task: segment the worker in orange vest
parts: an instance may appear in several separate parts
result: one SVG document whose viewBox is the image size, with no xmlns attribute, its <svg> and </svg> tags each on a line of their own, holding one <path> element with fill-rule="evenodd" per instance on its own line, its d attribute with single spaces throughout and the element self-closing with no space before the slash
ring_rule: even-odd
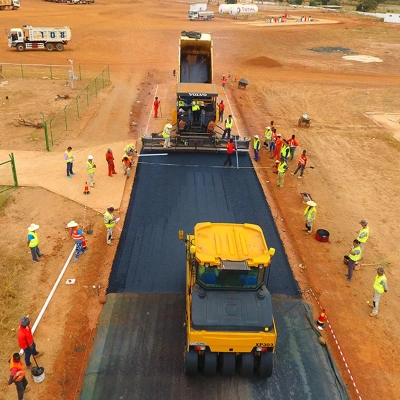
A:
<svg viewBox="0 0 400 400">
<path fill-rule="evenodd" d="M 9 361 L 9 365 L 10 373 L 8 384 L 10 385 L 15 382 L 18 396 L 18 400 L 23 400 L 24 393 L 30 390 L 27 386 L 28 382 L 25 376 L 25 372 L 23 368 L 22 362 L 18 353 L 14 353 L 11 357 Z"/>
<path fill-rule="evenodd" d="M 227 80 L 224 74 L 222 77 L 222 86 L 225 90 L 225 87 Z"/>
</svg>

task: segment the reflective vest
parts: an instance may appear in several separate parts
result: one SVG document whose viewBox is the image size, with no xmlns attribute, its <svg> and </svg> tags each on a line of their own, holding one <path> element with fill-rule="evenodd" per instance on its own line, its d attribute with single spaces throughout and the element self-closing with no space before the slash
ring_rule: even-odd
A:
<svg viewBox="0 0 400 400">
<path fill-rule="evenodd" d="M 227 78 L 226 77 L 222 77 L 222 84 L 226 84 L 227 80 Z"/>
<path fill-rule="evenodd" d="M 368 240 L 369 236 L 369 232 L 370 232 L 368 225 L 367 227 L 363 228 L 359 231 L 359 236 L 357 239 L 359 242 L 364 243 Z M 360 237 L 361 234 L 363 233 L 366 232 L 366 235 L 362 237 Z"/>
<path fill-rule="evenodd" d="M 168 139 L 166 138 L 170 138 L 170 132 L 168 128 L 164 128 L 163 132 L 162 133 L 163 138 Z"/>
<path fill-rule="evenodd" d="M 219 112 L 223 112 L 225 108 L 225 104 L 224 103 L 220 103 L 218 106 Z"/>
<path fill-rule="evenodd" d="M 82 231 L 80 229 L 74 228 L 72 231 L 71 235 L 73 239 L 76 243 L 79 243 L 83 241 L 84 239 L 83 234 L 82 236 Z"/>
<path fill-rule="evenodd" d="M 361 249 L 359 245 L 358 245 L 354 247 L 353 246 L 352 251 L 358 250 L 360 252 L 357 254 L 349 254 L 349 258 L 353 261 L 359 261 L 361 258 Z"/>
<path fill-rule="evenodd" d="M 19 362 L 15 362 L 13 358 L 13 356 L 11 356 L 10 360 L 10 364 L 9 369 L 10 367 L 10 372 L 13 368 L 17 368 L 17 371 L 14 377 L 13 381 L 16 382 L 21 381 L 25 376 L 25 371 L 23 370 L 23 366 L 21 361 Z"/>
<path fill-rule="evenodd" d="M 266 130 L 265 135 L 265 139 L 267 140 L 271 140 L 272 136 L 272 130 Z"/>
<path fill-rule="evenodd" d="M 283 144 L 281 151 L 281 155 L 285 158 L 289 158 L 290 156 L 290 147 L 285 144 Z"/>
<path fill-rule="evenodd" d="M 307 156 L 303 156 L 303 154 L 302 154 L 299 159 L 298 163 L 302 165 L 306 165 L 307 160 L 308 158 Z"/>
<path fill-rule="evenodd" d="M 278 167 L 278 172 L 283 173 L 286 171 L 287 167 L 287 166 L 286 162 L 281 162 Z"/>
<path fill-rule="evenodd" d="M 384 293 L 384 286 L 381 284 L 382 280 L 386 280 L 386 278 L 385 274 L 381 275 L 377 275 L 375 279 L 374 285 L 373 286 L 374 290 L 381 294 Z"/>
<path fill-rule="evenodd" d="M 38 237 L 37 232 L 29 232 L 28 235 L 32 235 L 34 239 L 30 240 L 29 245 L 30 248 L 34 248 L 34 247 L 38 246 L 39 242 L 39 241 Z"/>
<path fill-rule="evenodd" d="M 225 127 L 228 128 L 232 128 L 233 124 L 233 120 L 231 119 L 232 120 L 227 119 L 225 122 Z"/>
<path fill-rule="evenodd" d="M 94 163 L 95 162 L 87 160 L 89 161 L 86 162 L 87 171 L 90 175 L 90 173 L 94 173 L 96 168 L 94 167 Z"/>
<path fill-rule="evenodd" d="M 183 100 L 179 100 L 178 105 L 180 107 L 184 107 L 185 106 L 185 102 Z"/>
<path fill-rule="evenodd" d="M 198 111 L 200 110 L 200 106 L 196 103 L 197 104 L 192 105 L 192 112 Z"/>
<path fill-rule="evenodd" d="M 317 212 L 317 210 L 315 206 L 311 207 L 312 206 L 307 206 L 304 212 L 304 216 L 305 216 L 307 221 L 313 221 L 315 219 Z"/>
<path fill-rule="evenodd" d="M 106 211 L 106 213 L 104 215 L 104 221 L 105 225 L 107 228 L 111 228 L 114 227 L 115 223 L 116 222 L 112 222 L 114 218 L 112 214 L 110 212 Z"/>
<path fill-rule="evenodd" d="M 255 150 L 259 150 L 260 148 L 260 140 L 255 138 L 254 141 L 254 148 Z"/>
<path fill-rule="evenodd" d="M 67 163 L 72 162 L 73 162 L 73 156 L 72 152 L 65 151 L 64 154 L 68 157 L 65 157 Z"/>
</svg>

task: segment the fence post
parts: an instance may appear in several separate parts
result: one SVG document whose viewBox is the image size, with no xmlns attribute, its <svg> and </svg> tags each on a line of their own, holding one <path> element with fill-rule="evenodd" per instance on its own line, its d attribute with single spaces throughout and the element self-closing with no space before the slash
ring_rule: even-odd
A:
<svg viewBox="0 0 400 400">
<path fill-rule="evenodd" d="M 82 80 L 82 76 L 80 75 L 82 75 L 81 70 L 81 66 L 79 63 L 79 74 L 80 80 Z"/>
<path fill-rule="evenodd" d="M 53 79 L 52 70 L 52 65 L 50 61 L 50 71 L 51 79 Z"/>
<path fill-rule="evenodd" d="M 79 93 L 76 97 L 76 102 L 77 114 L 78 118 L 80 117 L 79 112 L 79 108 L 78 101 L 80 96 Z"/>
<path fill-rule="evenodd" d="M 64 109 L 65 127 L 66 132 L 68 129 L 67 119 L 66 110 L 67 106 L 65 106 Z"/>
<path fill-rule="evenodd" d="M 103 90 L 105 86 L 104 77 L 104 70 L 102 72 L 102 76 L 103 88 Z"/>
<path fill-rule="evenodd" d="M 52 123 L 54 116 L 50 121 L 50 131 L 51 141 L 51 145 L 54 146 L 54 143 L 52 129 Z"/>
<path fill-rule="evenodd" d="M 21 66 L 21 77 L 24 78 L 23 67 L 22 61 L 20 64 Z"/>
<path fill-rule="evenodd" d="M 50 152 L 51 150 L 49 146 L 48 136 L 47 127 L 47 123 L 44 117 L 44 115 L 41 111 L 42 119 L 42 121 L 44 130 L 46 146 L 47 151 Z"/>
<path fill-rule="evenodd" d="M 95 93 L 97 99 L 97 77 L 96 77 L 94 82 L 95 84 Z"/>
<path fill-rule="evenodd" d="M 108 82 L 110 82 L 111 81 L 110 76 L 110 68 L 109 64 L 107 68 L 108 76 Z"/>
<path fill-rule="evenodd" d="M 14 181 L 14 185 L 17 189 L 18 187 L 18 182 L 16 169 L 14 156 L 12 152 L 11 154 L 9 154 L 10 159 L 11 163 L 12 170 Z"/>
<path fill-rule="evenodd" d="M 89 86 L 86 86 L 86 94 L 87 102 L 87 106 L 89 106 Z"/>
</svg>

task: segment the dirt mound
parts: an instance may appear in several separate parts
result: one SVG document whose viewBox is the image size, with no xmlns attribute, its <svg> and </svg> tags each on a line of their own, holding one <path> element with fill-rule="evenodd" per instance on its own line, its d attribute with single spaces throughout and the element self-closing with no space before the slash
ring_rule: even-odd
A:
<svg viewBox="0 0 400 400">
<path fill-rule="evenodd" d="M 245 65 L 248 65 L 260 67 L 272 68 L 283 67 L 280 63 L 273 59 L 271 59 L 267 57 L 259 57 L 248 60 Z"/>
</svg>

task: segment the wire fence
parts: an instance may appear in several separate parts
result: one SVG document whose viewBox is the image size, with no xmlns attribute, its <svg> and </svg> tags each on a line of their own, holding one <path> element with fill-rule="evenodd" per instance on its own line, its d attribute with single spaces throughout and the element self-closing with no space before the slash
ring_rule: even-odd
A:
<svg viewBox="0 0 400 400">
<path fill-rule="evenodd" d="M 18 186 L 18 182 L 17 177 L 14 156 L 12 152 L 9 156 L 9 160 L 0 162 L 0 193 Z"/>
<path fill-rule="evenodd" d="M 44 120 L 44 128 L 47 150 L 51 152 L 51 147 L 55 146 L 67 131 L 74 129 L 79 119 L 85 110 L 89 107 L 91 102 L 97 98 L 100 92 L 110 84 L 110 71 L 108 66 L 74 98 L 70 100 L 69 104 L 65 106 L 62 110 Z"/>
</svg>

